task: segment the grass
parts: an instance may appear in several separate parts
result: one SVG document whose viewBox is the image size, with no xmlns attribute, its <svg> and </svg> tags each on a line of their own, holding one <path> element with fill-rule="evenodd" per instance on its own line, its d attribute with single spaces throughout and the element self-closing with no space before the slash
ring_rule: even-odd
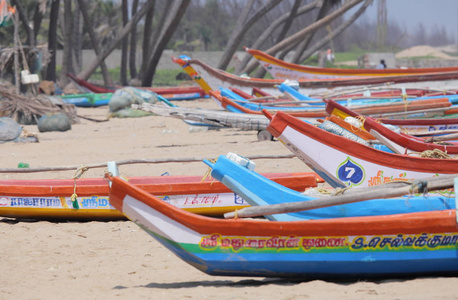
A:
<svg viewBox="0 0 458 300">
<path fill-rule="evenodd" d="M 155 75 L 153 79 L 153 85 L 151 85 L 155 87 L 164 86 L 178 86 L 183 84 L 183 80 L 177 80 L 176 77 L 178 74 L 184 72 L 180 69 L 172 70 L 157 70 Z M 120 84 L 120 67 L 109 69 L 110 76 L 115 84 Z M 90 81 L 98 83 L 103 85 L 103 75 L 99 67 L 90 77 Z M 61 68 L 58 68 L 59 74 Z"/>
</svg>

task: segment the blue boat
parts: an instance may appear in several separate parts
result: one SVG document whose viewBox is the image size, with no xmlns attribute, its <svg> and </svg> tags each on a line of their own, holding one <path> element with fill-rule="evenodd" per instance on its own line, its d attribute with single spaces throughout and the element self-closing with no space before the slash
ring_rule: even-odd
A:
<svg viewBox="0 0 458 300">
<path fill-rule="evenodd" d="M 290 277 L 308 279 L 341 279 L 398 278 L 407 276 L 458 275 L 458 231 L 455 209 L 448 210 L 379 216 L 334 218 L 322 220 L 308 220 L 281 222 L 275 222 L 250 219 L 225 219 L 204 217 L 179 209 L 157 198 L 146 191 L 118 177 L 110 178 L 111 182 L 109 201 L 116 208 L 174 254 L 193 267 L 209 275 L 230 276 Z M 184 266 L 183 273 L 188 270 Z"/>
<path fill-rule="evenodd" d="M 270 215 L 264 216 L 270 220 L 279 221 L 288 221 L 308 219 L 320 219 L 354 217 L 377 215 L 386 215 L 417 212 L 456 209 L 454 193 L 445 193 L 435 194 L 431 193 L 426 195 L 412 196 L 405 196 L 396 198 L 382 199 L 376 199 L 367 201 L 334 206 L 298 212 Z M 285 187 L 266 178 L 245 166 L 250 166 L 249 161 L 244 158 L 231 154 L 227 156 L 219 156 L 218 160 L 214 163 L 207 160 L 203 161 L 212 168 L 211 176 L 218 180 L 240 196 L 252 206 L 277 204 L 315 200 L 318 197 L 308 196 Z"/>
</svg>

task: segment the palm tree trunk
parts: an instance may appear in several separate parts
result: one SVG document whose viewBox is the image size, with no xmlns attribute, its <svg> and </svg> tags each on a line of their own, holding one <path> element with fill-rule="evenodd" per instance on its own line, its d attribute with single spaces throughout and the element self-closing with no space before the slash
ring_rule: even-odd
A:
<svg viewBox="0 0 458 300">
<path fill-rule="evenodd" d="M 75 66 L 74 64 L 75 72 L 79 72 L 82 68 L 83 59 L 82 50 L 82 30 L 81 13 L 79 8 L 79 4 L 80 3 L 76 2 L 73 17 L 74 17 L 73 30 L 72 37 L 73 35 L 73 53 L 75 61 Z"/>
<path fill-rule="evenodd" d="M 73 50 L 72 41 L 72 28 L 73 24 L 72 11 L 72 0 L 64 0 L 64 41 L 63 52 L 62 71 L 61 78 L 60 76 L 61 85 L 66 85 L 69 81 L 66 75 L 68 73 L 74 73 L 73 65 L 72 50 Z"/>
<path fill-rule="evenodd" d="M 148 67 L 142 79 L 142 86 L 151 86 L 153 79 L 159 60 L 162 55 L 163 51 L 170 40 L 172 36 L 179 24 L 191 0 L 179 0 L 180 3 L 176 12 L 176 14 L 171 15 L 168 27 L 165 29 L 164 33 L 159 40 L 155 47 L 154 52 L 148 63 Z"/>
<path fill-rule="evenodd" d="M 105 49 L 99 53 L 97 57 L 90 63 L 89 67 L 78 74 L 78 77 L 85 80 L 91 75 L 104 60 L 117 46 L 127 34 L 129 34 L 132 29 L 134 24 L 138 23 L 138 22 L 154 4 L 154 1 L 149 1 L 144 4 L 141 8 L 131 19 L 124 27 L 119 33 L 112 43 Z"/>
<path fill-rule="evenodd" d="M 11 4 L 16 7 L 17 10 L 19 14 L 19 17 L 24 28 L 26 33 L 27 39 L 26 43 L 30 46 L 35 46 L 35 36 L 33 31 L 29 24 L 29 20 L 27 15 L 27 11 L 23 4 L 21 0 L 11 0 Z"/>
<path fill-rule="evenodd" d="M 303 42 L 301 42 L 298 48 L 293 57 L 292 62 L 294 63 L 298 63 L 302 54 L 309 45 L 314 35 L 318 28 L 317 29 L 313 31 L 305 38 Z M 328 12 L 332 5 L 330 0 L 324 0 L 317 17 L 315 22 L 316 22 L 323 18 Z"/>
<path fill-rule="evenodd" d="M 362 15 L 367 8 L 373 1 L 374 0 L 365 0 L 365 1 L 361 7 L 347 20 L 321 40 L 316 43 L 305 52 L 303 53 L 301 58 L 300 61 L 302 61 L 306 59 L 327 43 L 340 34 L 348 27 L 356 21 L 360 15 Z"/>
<path fill-rule="evenodd" d="M 137 76 L 136 59 L 137 39 L 137 25 L 135 24 L 131 32 L 130 37 L 130 45 L 129 62 L 129 66 L 131 78 L 136 78 Z M 136 12 L 138 8 L 138 0 L 134 0 L 132 4 L 132 13 L 130 14 L 134 15 Z"/>
<path fill-rule="evenodd" d="M 57 34 L 58 20 L 59 12 L 60 0 L 53 0 L 51 4 L 50 15 L 50 21 L 48 33 L 48 50 L 51 56 L 46 68 L 46 72 L 45 79 L 51 81 L 56 81 L 56 61 L 57 39 Z"/>
<path fill-rule="evenodd" d="M 218 68 L 225 70 L 229 64 L 232 57 L 236 51 L 241 41 L 246 33 L 251 27 L 253 25 L 273 8 L 281 2 L 281 0 L 271 0 L 254 14 L 251 18 L 247 20 L 247 14 L 253 3 L 250 1 L 245 7 L 244 11 L 241 15 L 237 22 L 237 26 L 234 30 L 226 46 L 225 50 L 218 66 Z"/>
<path fill-rule="evenodd" d="M 122 42 L 121 57 L 120 76 L 121 84 L 123 85 L 127 85 L 127 69 L 128 55 L 128 51 L 129 35 L 127 35 L 123 38 Z M 128 19 L 128 1 L 126 0 L 122 0 L 122 19 L 123 27 L 127 25 Z"/>
<path fill-rule="evenodd" d="M 254 49 L 260 49 L 264 43 L 280 25 L 286 21 L 290 15 L 290 13 L 285 13 L 279 18 L 273 22 L 271 24 L 263 33 L 262 35 L 258 37 L 251 47 Z M 246 53 L 240 65 L 240 68 L 236 72 L 237 74 L 244 73 L 250 74 L 258 65 L 255 60 L 255 66 L 251 68 L 246 67 L 252 58 L 250 54 Z M 320 3 L 320 0 L 317 0 L 313 2 L 300 7 L 297 13 L 296 17 L 306 13 L 314 9 L 318 8 L 318 4 Z"/>
<path fill-rule="evenodd" d="M 327 16 L 296 33 L 292 35 L 288 38 L 277 44 L 265 51 L 268 54 L 273 55 L 277 52 L 287 48 L 295 44 L 306 36 L 311 32 L 319 28 L 328 24 L 334 19 L 339 17 L 347 11 L 364 0 L 350 0 L 344 5 L 340 8 Z M 254 62 L 249 64 L 246 69 L 256 68 L 258 62 Z"/>
<path fill-rule="evenodd" d="M 290 11 L 289 15 L 285 22 L 285 23 L 282 28 L 281 31 L 277 37 L 276 41 L 279 42 L 283 40 L 286 36 L 287 33 L 291 27 L 292 23 L 296 16 L 302 0 L 296 0 L 293 5 L 293 6 Z M 254 77 L 258 78 L 262 78 L 266 75 L 266 70 L 263 68 L 259 68 L 254 76 Z M 283 51 L 278 58 L 282 59 L 287 53 L 287 51 Z"/>
<path fill-rule="evenodd" d="M 87 30 L 90 37 L 91 41 L 94 51 L 97 56 L 101 53 L 100 45 L 96 36 L 93 25 L 92 26 L 92 21 L 87 11 L 87 5 L 85 1 L 86 0 L 78 0 L 79 7 L 85 24 L 86 24 Z M 112 86 L 113 84 L 110 74 L 106 65 L 104 61 L 100 62 L 100 66 L 105 85 Z"/>
</svg>

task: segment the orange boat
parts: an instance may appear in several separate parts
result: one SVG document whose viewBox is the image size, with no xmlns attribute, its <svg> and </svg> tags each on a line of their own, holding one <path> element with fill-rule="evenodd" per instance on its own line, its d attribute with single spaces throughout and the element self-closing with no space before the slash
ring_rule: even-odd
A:
<svg viewBox="0 0 458 300">
<path fill-rule="evenodd" d="M 90 179 L 77 179 L 76 182 L 72 179 L 28 180 L 0 180 L 0 216 L 14 218 L 72 220 L 113 220 L 126 218 L 108 202 L 109 187 L 107 179 L 98 178 Z M 159 197 L 170 204 L 194 213 L 209 215 L 221 215 L 228 211 L 249 205 L 223 185 L 212 178 L 202 181 L 202 176 L 156 176 L 154 177 L 141 177 L 129 178 L 129 182 Z M 323 180 L 313 173 L 271 173 L 266 175 L 279 183 L 302 192 L 306 187 L 316 186 L 317 182 Z"/>
<path fill-rule="evenodd" d="M 458 80 L 458 70 L 454 71 L 401 75 L 377 76 L 369 76 L 353 78 L 317 79 L 298 80 L 299 88 L 299 92 L 305 94 L 309 94 L 312 89 L 324 89 L 340 87 L 376 85 L 388 84 L 392 87 L 396 87 L 409 88 L 411 84 L 415 87 L 418 83 L 422 83 L 423 87 L 434 88 L 442 90 L 442 91 L 448 87 L 456 87 L 456 80 Z M 226 88 L 236 88 L 250 94 L 254 88 L 259 88 L 272 95 L 277 95 L 281 94 L 275 86 L 284 82 L 284 79 L 270 79 L 248 78 L 238 76 L 215 68 L 201 61 L 182 55 L 178 58 L 172 57 L 173 61 L 181 66 L 184 71 L 197 83 L 201 86 L 203 90 L 207 93 L 211 90 L 217 90 L 221 87 Z"/>
<path fill-rule="evenodd" d="M 377 77 L 414 75 L 431 73 L 458 72 L 458 67 L 423 68 L 407 69 L 401 69 L 397 68 L 389 69 L 349 69 L 327 68 L 308 66 L 285 62 L 259 50 L 245 48 L 245 50 L 253 56 L 267 72 L 269 72 L 275 79 L 305 80 L 310 79 L 323 79 L 352 78 L 372 76 Z"/>
<path fill-rule="evenodd" d="M 224 108 L 229 111 L 234 112 L 256 114 L 262 114 L 262 110 L 265 109 L 273 113 L 280 111 L 284 112 L 296 117 L 307 118 L 322 118 L 327 116 L 325 107 L 315 108 L 311 109 L 301 105 L 299 100 L 296 105 L 280 106 L 275 107 L 271 106 L 266 106 L 260 103 L 250 103 L 256 110 L 245 107 L 242 102 L 225 97 L 218 91 L 209 91 L 210 96 Z M 424 110 L 436 108 L 445 108 L 444 110 L 452 105 L 447 98 L 439 98 L 435 99 L 408 101 L 408 100 L 403 103 L 390 103 L 390 102 L 375 104 L 371 106 L 366 105 L 352 106 L 352 109 L 360 114 L 367 115 L 371 115 L 376 117 L 382 114 L 387 113 L 404 112 L 409 111 Z"/>
</svg>

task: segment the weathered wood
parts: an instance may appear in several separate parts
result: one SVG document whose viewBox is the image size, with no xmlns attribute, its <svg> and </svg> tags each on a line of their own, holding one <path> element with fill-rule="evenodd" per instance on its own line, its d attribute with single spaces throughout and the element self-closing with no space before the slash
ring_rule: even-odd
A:
<svg viewBox="0 0 458 300">
<path fill-rule="evenodd" d="M 375 115 L 369 115 L 371 116 L 379 118 L 399 117 L 403 117 L 409 115 L 423 113 L 429 115 L 438 115 L 437 113 L 441 113 L 441 115 L 443 115 L 445 111 L 449 110 L 451 108 L 449 107 L 438 107 L 440 108 L 436 108 L 424 109 L 407 111 L 390 113 L 383 113 Z M 431 114 L 434 113 L 438 112 L 435 114 Z"/>
<path fill-rule="evenodd" d="M 424 135 L 438 134 L 442 134 L 447 133 L 444 135 L 431 137 L 426 139 L 425 140 L 426 143 L 433 143 L 439 141 L 447 141 L 454 140 L 458 139 L 458 130 L 439 130 L 435 131 L 422 133 Z"/>
<path fill-rule="evenodd" d="M 361 192 L 354 191 L 346 195 L 338 196 L 319 198 L 313 200 L 298 202 L 259 206 L 250 207 L 239 210 L 235 212 L 225 213 L 224 218 L 233 218 L 238 217 L 242 218 L 251 217 L 257 217 L 265 215 L 296 212 L 326 207 L 352 203 L 375 199 L 379 199 L 390 198 L 404 195 L 422 193 L 429 191 L 446 189 L 454 187 L 454 179 L 458 174 L 416 180 L 409 184 L 401 186 L 399 184 L 396 186 L 389 184 L 362 189 Z"/>
</svg>

